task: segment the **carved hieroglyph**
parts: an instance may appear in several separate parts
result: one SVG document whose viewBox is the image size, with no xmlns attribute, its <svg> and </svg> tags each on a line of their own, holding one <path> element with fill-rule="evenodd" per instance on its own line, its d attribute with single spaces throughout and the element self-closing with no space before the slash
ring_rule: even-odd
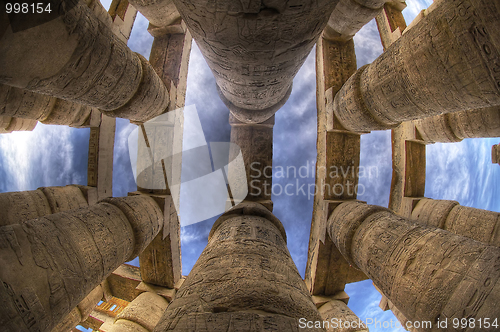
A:
<svg viewBox="0 0 500 332">
<path fill-rule="evenodd" d="M 284 2 L 259 0 L 237 1 L 173 0 L 197 43 L 214 75 L 223 100 L 235 116 L 242 122 L 259 123 L 268 119 L 284 104 L 290 92 L 293 78 L 305 60 L 327 22 L 337 2 L 328 0 L 311 1 L 295 0 Z"/>
<path fill-rule="evenodd" d="M 431 321 L 435 328 L 438 320 L 447 319 L 449 323 L 455 318 L 476 318 L 495 317 L 499 314 L 497 304 L 500 300 L 500 248 L 472 240 L 435 227 L 423 226 L 408 219 L 399 217 L 386 208 L 353 202 L 342 204 L 335 209 L 329 220 L 329 235 L 347 260 L 365 272 L 388 298 L 404 315 L 409 321 Z M 465 331 L 475 330 L 471 327 Z"/>
<path fill-rule="evenodd" d="M 98 204 L 81 209 L 58 213 L 17 224 L 0 227 L 0 281 L 0 326 L 7 331 L 49 331 L 76 306 L 119 265 L 136 257 L 158 233 L 163 223 L 163 217 L 160 209 L 152 198 L 142 196 L 137 197 L 109 198 Z"/>
<path fill-rule="evenodd" d="M 319 311 L 323 320 L 329 323 L 326 328 L 326 332 L 367 332 L 369 331 L 359 318 L 355 315 L 345 302 L 338 300 L 332 300 L 319 307 Z"/>
<path fill-rule="evenodd" d="M 360 68 L 346 83 L 335 98 L 333 108 L 341 123 L 348 129 L 355 131 L 365 131 L 393 128 L 401 122 L 446 113 L 500 105 L 500 35 L 497 30 L 500 25 L 500 3 L 496 1 L 476 0 L 458 1 L 448 1 L 440 0 L 434 2 L 425 17 L 396 41 L 378 58 L 371 64 Z"/>
<path fill-rule="evenodd" d="M 130 50 L 84 3 L 77 0 L 65 0 L 65 6 L 53 6 L 60 11 L 60 16 L 50 21 L 25 30 L 14 32 L 8 26 L 0 41 L 0 82 L 5 84 L 96 107 L 112 117 L 122 117 L 138 121 L 145 121 L 165 112 L 169 102 L 169 94 L 167 89 L 146 59 Z M 71 3 L 75 5 L 70 10 L 64 9 Z"/>
<path fill-rule="evenodd" d="M 169 331 L 271 331 L 269 330 L 299 332 L 299 318 L 316 321 L 322 320 L 295 266 L 287 249 L 285 231 L 279 220 L 260 204 L 243 202 L 219 218 L 214 225 L 209 236 L 208 244 L 155 329 L 156 332 Z M 310 329 L 316 331 L 324 331 L 321 329 Z"/>
</svg>

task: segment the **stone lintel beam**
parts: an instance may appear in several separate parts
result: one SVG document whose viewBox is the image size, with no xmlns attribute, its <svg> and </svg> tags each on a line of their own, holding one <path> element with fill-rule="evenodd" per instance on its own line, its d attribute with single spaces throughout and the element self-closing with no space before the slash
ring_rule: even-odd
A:
<svg viewBox="0 0 500 332">
<path fill-rule="evenodd" d="M 246 4 L 228 1 L 221 3 L 208 4 L 203 0 L 190 1 L 184 0 L 173 0 L 177 9 L 191 32 L 214 75 L 222 99 L 236 118 L 245 123 L 261 123 L 271 117 L 286 101 L 291 91 L 293 78 L 300 68 L 323 30 L 338 0 L 274 2 L 251 1 Z"/>
<path fill-rule="evenodd" d="M 12 192 L 0 193 L 0 205 L 2 208 L 0 211 L 0 226 L 23 223 L 22 222 L 60 212 L 82 208 L 94 203 L 90 195 L 91 202 L 87 200 L 89 196 L 85 194 L 85 190 L 90 189 L 84 186 L 70 185 L 62 187 L 42 187 L 35 190 L 29 191 Z"/>
<path fill-rule="evenodd" d="M 140 267 L 142 280 L 147 283 L 158 286 L 174 289 L 176 283 L 180 280 L 182 271 L 180 244 L 180 225 L 174 203 L 170 195 L 152 195 L 139 192 L 135 192 L 128 195 L 143 195 L 152 197 L 162 209 L 164 220 L 163 231 L 158 234 L 144 251 L 139 256 Z"/>
<path fill-rule="evenodd" d="M 113 31 L 122 41 L 126 43 L 130 36 L 137 13 L 137 9 L 130 5 L 128 0 L 113 0 L 110 6 L 109 12 L 108 12 L 113 22 Z"/>
<path fill-rule="evenodd" d="M 122 264 L 106 278 L 107 283 L 112 296 L 130 302 L 140 293 L 137 289 L 138 286 L 142 281 L 140 270 L 141 268 L 126 264 Z"/>
<path fill-rule="evenodd" d="M 392 130 L 392 165 L 393 169 L 389 202 L 389 208 L 399 215 L 409 218 L 416 203 L 424 196 L 425 190 L 426 154 L 425 143 L 417 133 L 413 122 L 404 122 L 400 125 Z"/>
<path fill-rule="evenodd" d="M 0 41 L 0 83 L 95 107 L 112 117 L 121 117 L 137 121 L 145 121 L 166 112 L 169 102 L 169 91 L 144 57 L 131 51 L 112 31 L 109 26 L 101 21 L 85 3 L 77 0 L 65 0 L 67 5 L 72 4 L 71 10 L 66 10 L 67 6 L 59 6 L 59 0 L 54 6 L 59 12 L 60 16 L 55 19 L 28 29 L 14 32 L 12 25 L 7 26 Z"/>
<path fill-rule="evenodd" d="M 200 330 L 213 331 L 230 330 L 236 332 L 273 330 L 280 331 L 298 331 L 300 318 L 318 322 L 321 318 L 290 256 L 286 246 L 286 233 L 280 221 L 265 207 L 257 203 L 245 201 L 225 213 L 215 222 L 209 235 L 208 244 L 156 327 L 154 331 L 183 331 Z M 318 327 L 307 331 L 325 331 Z"/>
<path fill-rule="evenodd" d="M 273 146 L 273 130 L 275 118 L 273 116 L 264 122 L 256 124 L 249 124 L 240 121 L 230 113 L 229 118 L 229 122 L 231 126 L 231 135 L 230 142 L 237 146 L 231 146 L 229 160 L 233 160 L 237 155 L 241 151 L 245 167 L 248 190 L 248 194 L 246 200 L 253 201 L 265 204 L 271 202 L 272 186 L 272 168 Z M 230 163 L 228 173 L 229 183 L 234 183 L 233 177 L 238 177 L 239 172 L 231 167 L 234 163 Z M 237 147 L 240 148 L 239 152 Z"/>
<path fill-rule="evenodd" d="M 430 143 L 441 142 L 458 142 L 466 138 L 496 137 L 500 137 L 500 106 L 496 106 L 477 110 L 470 110 L 451 113 L 438 115 L 415 121 L 415 126 L 423 140 Z"/>
<path fill-rule="evenodd" d="M 386 208 L 353 202 L 339 205 L 334 211 L 328 222 L 329 234 L 335 244 L 346 259 L 366 273 L 386 296 L 403 314 L 410 321 L 430 321 L 436 328 L 438 320 L 447 319 L 449 323 L 452 319 L 496 317 L 498 310 L 496 304 L 500 299 L 500 285 L 499 278 L 500 248 L 472 240 L 435 227 L 423 226 L 409 219 L 399 217 Z M 465 331 L 473 331 L 473 327 Z"/>
<path fill-rule="evenodd" d="M 404 18 L 402 14 L 402 10 L 407 6 L 404 2 L 389 2 L 384 5 L 384 9 L 378 13 L 376 17 L 376 21 L 384 51 L 394 42 L 400 37 L 405 30 L 407 26 Z M 405 4 L 404 6 L 398 7 L 394 4 Z"/>
<path fill-rule="evenodd" d="M 500 144 L 497 144 L 492 146 L 492 163 L 496 163 L 500 165 Z"/>
<path fill-rule="evenodd" d="M 337 196 L 331 191 L 329 196 L 326 190 L 318 190 L 318 194 L 314 198 L 313 214 L 308 252 L 308 261 L 306 267 L 305 282 L 312 295 L 333 295 L 344 290 L 345 284 L 366 279 L 365 275 L 358 270 L 350 267 L 326 234 L 326 222 L 333 208 L 345 199 L 356 199 L 355 192 L 344 186 L 349 182 L 357 182 L 357 171 L 352 178 L 350 171 L 344 178 L 339 167 L 350 167 L 349 171 L 359 163 L 359 134 L 348 131 L 340 125 L 332 111 L 329 114 L 327 106 L 344 83 L 356 71 L 356 60 L 353 39 L 346 42 L 335 41 L 319 38 L 316 48 L 316 67 L 318 126 L 316 184 L 316 188 L 325 188 L 327 184 L 331 188 L 342 189 Z M 337 177 L 332 175 L 329 168 L 333 166 L 337 167 Z M 339 147 L 341 151 L 335 151 L 335 146 Z"/>
<path fill-rule="evenodd" d="M 340 0 L 334 10 L 330 17 L 324 32 L 324 38 L 331 40 L 342 41 L 350 40 L 361 28 L 377 16 L 382 10 L 387 0 Z"/>
<path fill-rule="evenodd" d="M 16 224 L 0 227 L 0 238 L 3 244 L 0 248 L 0 278 L 2 282 L 0 289 L 0 326 L 9 331 L 49 331 L 62 319 L 113 271 L 122 263 L 134 259 L 150 243 L 160 230 L 163 223 L 163 217 L 160 209 L 152 198 L 140 196 L 138 197 L 109 198 L 89 207 L 54 214 Z"/>
<path fill-rule="evenodd" d="M 98 200 L 113 196 L 112 195 L 113 159 L 114 144 L 116 125 L 116 119 L 103 114 L 102 113 L 100 126 L 91 128 L 89 140 L 88 169 L 88 175 L 87 186 L 96 187 L 97 189 Z"/>
<path fill-rule="evenodd" d="M 500 213 L 496 212 L 473 208 L 459 205 L 458 202 L 445 200 L 436 200 L 424 198 L 418 202 L 412 212 L 411 219 L 423 224 L 443 229 L 453 233 L 467 237 L 486 244 L 499 247 L 500 245 Z"/>
<path fill-rule="evenodd" d="M 411 29 L 407 29 L 403 36 L 395 41 L 384 53 L 371 64 L 360 68 L 346 83 L 336 96 L 333 106 L 335 113 L 345 128 L 355 131 L 392 129 L 403 121 L 419 119 L 440 114 L 500 105 L 500 72 L 497 59 L 500 55 L 500 35 L 497 28 L 500 23 L 500 4 L 482 0 L 473 0 L 463 3 L 439 0 L 433 3 L 431 11 Z M 442 84 L 443 80 L 447 81 L 446 85 Z"/>
<path fill-rule="evenodd" d="M 160 28 L 172 25 L 180 21 L 181 17 L 173 1 L 171 0 L 130 0 L 129 2 L 154 26 Z"/>
</svg>

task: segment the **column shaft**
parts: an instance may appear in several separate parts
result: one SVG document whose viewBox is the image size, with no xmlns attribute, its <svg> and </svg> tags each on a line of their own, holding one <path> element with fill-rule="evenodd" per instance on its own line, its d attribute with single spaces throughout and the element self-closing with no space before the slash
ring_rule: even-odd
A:
<svg viewBox="0 0 500 332">
<path fill-rule="evenodd" d="M 492 163 L 498 163 L 500 166 L 500 144 L 497 144 L 492 146 Z"/>
<path fill-rule="evenodd" d="M 369 331 L 359 318 L 352 311 L 345 302 L 338 300 L 333 300 L 323 305 L 319 308 L 319 312 L 323 320 L 324 321 L 328 321 L 329 323 L 326 328 L 326 332 L 367 332 Z"/>
<path fill-rule="evenodd" d="M 166 309 L 169 303 L 167 300 L 159 295 L 149 292 L 144 292 L 138 296 L 119 314 L 117 316 L 113 325 L 102 328 L 107 332 L 133 332 L 144 331 L 152 332 Z"/>
<path fill-rule="evenodd" d="M 58 213 L 16 224 L 0 227 L 1 244 L 0 249 L 0 279 L 2 283 L 0 290 L 0 326 L 9 331 L 49 331 L 62 319 L 114 270 L 123 263 L 136 257 L 158 233 L 163 222 L 161 211 L 157 205 L 151 198 L 141 197 L 109 198 L 98 204 L 85 208 Z"/>
<path fill-rule="evenodd" d="M 329 220 L 329 235 L 342 253 L 347 259 L 367 274 L 396 307 L 411 321 L 430 321 L 433 327 L 428 330 L 438 330 L 438 322 L 447 319 L 449 328 L 453 319 L 497 317 L 498 311 L 497 304 L 500 299 L 500 272 L 500 248 L 488 245 L 433 227 L 420 225 L 408 219 L 396 216 L 393 212 L 385 208 L 358 203 L 345 203 L 336 208 Z M 465 331 L 473 331 L 474 327 L 470 327 Z"/>
<path fill-rule="evenodd" d="M 17 31 L 17 26 L 9 25 L 0 40 L 0 82 L 5 84 L 96 107 L 114 117 L 122 117 L 142 122 L 165 112 L 169 102 L 168 90 L 147 61 L 140 55 L 131 51 L 111 30 L 105 23 L 101 22 L 85 4 L 77 0 L 67 0 L 64 6 L 57 6 L 57 1 L 54 6 L 59 12 L 60 16 L 50 21 L 28 29 Z"/>
<path fill-rule="evenodd" d="M 207 3 L 203 0 L 188 1 L 182 0 L 173 1 L 197 43 L 214 75 L 221 97 L 236 118 L 244 123 L 259 123 L 269 119 L 286 101 L 290 92 L 293 78 L 305 60 L 324 28 L 337 2 L 336 0 L 272 2 L 252 1 L 244 3 L 237 2 Z"/>
<path fill-rule="evenodd" d="M 482 109 L 457 112 L 439 115 L 415 121 L 415 125 L 423 140 L 427 142 L 458 142 L 465 138 L 500 137 L 500 106 Z"/>
<path fill-rule="evenodd" d="M 464 2 L 439 0 L 434 2 L 423 19 L 396 41 L 378 58 L 371 64 L 360 68 L 346 83 L 336 96 L 333 108 L 340 121 L 348 130 L 359 131 L 389 129 L 404 121 L 419 119 L 439 114 L 500 105 L 500 68 L 498 62 L 500 55 L 500 35 L 497 28 L 500 24 L 500 3 L 481 0 L 469 0 Z"/>
<path fill-rule="evenodd" d="M 88 202 L 82 191 L 78 187 L 70 185 L 63 187 L 42 187 L 32 191 L 27 191 L 0 193 L 0 205 L 2 208 L 0 211 L 0 226 L 2 226 L 19 223 L 51 214 L 89 206 Z"/>
<path fill-rule="evenodd" d="M 479 209 L 469 207 L 461 206 L 457 202 L 444 200 L 422 199 L 416 205 L 412 212 L 412 218 L 422 224 L 440 228 L 459 235 L 465 236 L 484 243 L 495 246 L 500 247 L 500 213 Z"/>
<path fill-rule="evenodd" d="M 245 166 L 247 184 L 242 184 L 242 186 L 248 185 L 248 195 L 246 199 L 252 201 L 256 201 L 267 206 L 271 204 L 272 174 L 273 136 L 274 116 L 265 122 L 258 124 L 248 124 L 241 122 L 230 114 L 229 120 L 231 127 L 231 143 L 235 144 L 230 152 L 230 160 L 233 160 L 238 152 L 235 148 L 240 147 Z M 230 183 L 234 183 L 234 177 L 238 177 L 239 172 L 232 168 L 233 164 L 230 164 L 228 174 Z"/>
<path fill-rule="evenodd" d="M 320 316 L 291 258 L 286 246 L 286 234 L 279 220 L 260 204 L 244 202 L 228 212 L 218 219 L 212 228 L 207 246 L 181 287 L 154 331 L 191 331 L 195 330 L 216 331 L 265 331 L 273 329 L 277 331 L 298 331 L 299 319 L 304 318 L 311 321 L 321 321 Z M 323 331 L 323 329 L 309 329 L 315 331 Z"/>
</svg>

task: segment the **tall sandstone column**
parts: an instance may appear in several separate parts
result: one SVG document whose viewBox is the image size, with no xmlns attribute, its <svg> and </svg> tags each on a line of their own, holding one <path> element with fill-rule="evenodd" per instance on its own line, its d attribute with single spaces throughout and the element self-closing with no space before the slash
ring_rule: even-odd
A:
<svg viewBox="0 0 500 332">
<path fill-rule="evenodd" d="M 273 138 L 274 116 L 262 123 L 254 124 L 243 123 L 230 114 L 229 118 L 229 122 L 231 126 L 231 143 L 235 144 L 230 152 L 230 160 L 236 157 L 236 147 L 240 147 L 245 167 L 246 175 L 246 183 L 238 184 L 241 186 L 248 186 L 248 191 L 247 200 L 257 202 L 267 207 L 272 211 L 272 203 L 271 199 L 272 185 L 272 167 L 273 145 Z M 230 183 L 234 183 L 235 180 L 240 174 L 238 169 L 233 169 L 234 165 L 230 163 L 228 173 Z"/>
<path fill-rule="evenodd" d="M 500 297 L 500 248 L 488 245 L 433 227 L 421 225 L 405 218 L 399 217 L 386 208 L 354 202 L 342 204 L 335 209 L 328 222 L 329 235 L 347 260 L 362 270 L 387 297 L 404 315 L 410 321 L 431 321 L 433 326 L 432 330 L 438 330 L 437 323 L 446 319 L 450 328 L 453 319 L 472 318 L 479 319 L 497 317 Z M 471 326 L 465 331 L 471 331 L 475 329 Z"/>
<path fill-rule="evenodd" d="M 368 332 L 369 330 L 347 305 L 347 304 L 340 300 L 333 300 L 326 303 L 319 307 L 319 311 L 323 320 L 329 322 L 326 328 L 326 332 Z"/>
<path fill-rule="evenodd" d="M 78 186 L 69 185 L 64 187 L 43 187 L 30 191 L 0 193 L 0 226 L 4 226 L 19 223 L 51 214 L 81 208 L 93 203 L 90 197 L 90 204 L 88 199 Z M 88 196 L 90 187 L 81 186 Z"/>
<path fill-rule="evenodd" d="M 113 271 L 123 263 L 136 257 L 158 233 L 163 222 L 161 210 L 152 198 L 142 196 L 121 198 L 107 198 L 98 204 L 85 208 L 58 213 L 16 224 L 0 227 L 0 281 L 0 326 L 7 331 L 49 331 L 74 308 Z"/>
<path fill-rule="evenodd" d="M 53 14 L 59 14 L 57 18 L 24 30 L 17 30 L 15 25 L 8 25 L 3 32 L 0 42 L 0 83 L 95 107 L 99 109 L 109 116 L 126 118 L 137 121 L 145 121 L 165 112 L 169 103 L 169 93 L 166 87 L 146 59 L 130 50 L 92 10 L 87 7 L 83 1 L 75 0 L 57 0 L 54 4 Z"/>
<path fill-rule="evenodd" d="M 222 99 L 236 118 L 244 123 L 260 123 L 270 118 L 286 101 L 291 91 L 293 78 L 300 68 L 323 30 L 338 0 L 326 0 L 312 1 L 294 0 L 285 2 L 254 0 L 244 2 L 226 1 L 211 2 L 204 0 L 173 0 L 176 6 L 198 45 L 214 75 Z"/>
<path fill-rule="evenodd" d="M 419 119 L 439 114 L 500 105 L 500 34 L 497 28 L 500 24 L 500 2 L 484 0 L 449 1 L 437 0 L 429 7 L 424 18 L 395 41 L 384 53 L 371 64 L 360 68 L 346 83 L 335 98 L 333 109 L 342 124 L 348 129 L 355 131 L 363 131 L 389 129 L 404 121 Z"/>
<path fill-rule="evenodd" d="M 411 218 L 422 224 L 443 229 L 456 234 L 468 237 L 475 240 L 494 246 L 500 247 L 500 213 L 496 212 L 473 208 L 459 205 L 457 201 L 441 200 L 434 200 L 425 198 L 418 202 L 412 212 Z"/>
<path fill-rule="evenodd" d="M 496 163 L 500 165 L 500 144 L 497 144 L 492 146 L 492 163 Z"/>
<path fill-rule="evenodd" d="M 415 126 L 424 141 L 429 142 L 458 142 L 466 138 L 496 137 L 500 137 L 500 106 L 482 109 L 457 112 L 439 115 L 415 121 Z"/>
<path fill-rule="evenodd" d="M 286 233 L 281 223 L 269 210 L 257 203 L 243 202 L 220 217 L 213 226 L 209 236 L 208 244 L 166 311 L 156 328 L 156 332 L 169 331 L 277 331 L 299 331 L 299 318 L 320 322 L 321 318 L 294 264 L 286 246 Z M 309 329 L 315 331 L 325 331 L 322 329 Z"/>
<path fill-rule="evenodd" d="M 144 292 L 139 295 L 119 314 L 117 316 L 113 324 L 109 326 L 102 326 L 100 330 L 104 332 L 152 332 L 162 316 L 169 303 L 166 299 L 159 295 L 149 292 Z"/>
</svg>

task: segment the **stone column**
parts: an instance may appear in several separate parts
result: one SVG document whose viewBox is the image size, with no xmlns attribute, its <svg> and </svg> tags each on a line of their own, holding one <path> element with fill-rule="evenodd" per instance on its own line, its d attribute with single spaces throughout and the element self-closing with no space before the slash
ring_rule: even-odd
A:
<svg viewBox="0 0 500 332">
<path fill-rule="evenodd" d="M 377 15 L 382 9 L 387 1 L 385 0 L 340 0 L 334 10 L 330 17 L 324 32 L 324 38 L 331 40 L 342 41 L 350 40 L 361 28 L 377 16 Z"/>
<path fill-rule="evenodd" d="M 0 115 L 12 117 L 39 121 L 45 124 L 62 125 L 66 125 L 74 127 L 82 127 L 89 126 L 91 118 L 92 108 L 89 106 L 60 99 L 10 86 L 4 84 L 0 84 Z"/>
<path fill-rule="evenodd" d="M 98 303 L 103 298 L 104 294 L 102 287 L 99 285 L 93 290 L 67 315 L 63 318 L 51 332 L 67 332 L 71 331 L 80 323 L 86 320 L 87 318 Z"/>
<path fill-rule="evenodd" d="M 342 204 L 334 210 L 328 224 L 329 235 L 347 260 L 366 273 L 387 297 L 404 315 L 410 321 L 430 321 L 433 325 L 432 331 L 438 329 L 438 322 L 448 319 L 448 328 L 453 319 L 497 317 L 498 311 L 496 304 L 500 299 L 500 272 L 500 248 L 472 240 L 435 227 L 423 226 L 408 219 L 399 217 L 386 208 L 354 202 Z M 471 328 L 465 331 L 475 330 Z"/>
<path fill-rule="evenodd" d="M 95 107 L 113 117 L 121 117 L 139 121 L 145 121 L 165 112 L 169 102 L 169 92 L 146 59 L 130 50 L 83 2 L 76 0 L 64 1 L 64 7 L 59 0 L 53 6 L 60 16 L 50 21 L 25 30 L 18 30 L 19 25 L 9 25 L 0 40 L 0 83 Z"/>
<path fill-rule="evenodd" d="M 424 198 L 418 202 L 412 212 L 412 218 L 422 224 L 443 229 L 456 234 L 468 237 L 475 240 L 494 246 L 500 247 L 500 213 L 491 211 L 462 206 L 457 201 L 441 200 L 436 200 Z"/>
<path fill-rule="evenodd" d="M 245 164 L 246 177 L 247 183 L 241 186 L 248 186 L 248 191 L 247 200 L 257 202 L 264 205 L 272 210 L 272 203 L 271 199 L 272 187 L 272 167 L 273 145 L 273 136 L 274 116 L 262 123 L 256 124 L 247 124 L 240 121 L 230 114 L 229 121 L 231 128 L 231 142 L 239 147 Z M 239 174 L 230 163 L 228 174 L 230 183 L 234 183 L 234 179 Z M 231 145 L 230 158 L 228 159 L 232 160 L 237 156 L 237 152 Z"/>
<path fill-rule="evenodd" d="M 136 257 L 158 233 L 163 222 L 161 210 L 151 197 L 106 198 L 101 203 L 85 208 L 58 213 L 16 224 L 0 227 L 1 244 L 0 249 L 0 279 L 2 283 L 0 290 L 0 324 L 6 331 L 50 331 L 62 319 L 114 270 L 123 263 Z"/>
<path fill-rule="evenodd" d="M 415 121 L 416 128 L 424 141 L 429 142 L 458 142 L 465 138 L 500 137 L 500 106 L 482 109 L 457 112 L 439 115 Z"/>
<path fill-rule="evenodd" d="M 37 124 L 36 120 L 14 118 L 9 116 L 0 116 L 0 133 L 10 133 L 14 131 L 31 131 L 35 128 Z"/>
<path fill-rule="evenodd" d="M 500 166 L 500 144 L 497 144 L 492 146 L 492 163 L 498 163 Z"/>
<path fill-rule="evenodd" d="M 325 331 L 332 332 L 367 332 L 369 331 L 359 318 L 352 312 L 345 302 L 338 300 L 333 300 L 319 307 L 319 312 L 323 320 L 329 322 L 329 324 Z"/>
<path fill-rule="evenodd" d="M 0 226 L 15 224 L 41 217 L 51 214 L 86 207 L 89 205 L 88 199 L 79 187 L 71 185 L 63 187 L 42 187 L 35 190 L 29 191 L 0 193 Z M 88 187 L 81 186 L 85 191 Z"/>
<path fill-rule="evenodd" d="M 305 60 L 325 26 L 337 2 L 324 0 L 316 1 L 292 1 L 284 2 L 260 1 L 234 2 L 229 1 L 208 3 L 203 0 L 188 1 L 184 0 L 173 0 L 177 8 L 197 43 L 214 75 L 222 99 L 236 118 L 244 123 L 260 123 L 270 118 L 287 100 L 291 90 L 293 78 Z"/>
<path fill-rule="evenodd" d="M 274 329 L 276 331 L 297 331 L 300 317 L 310 321 L 321 321 L 321 318 L 291 258 L 286 246 L 286 233 L 281 223 L 269 210 L 257 203 L 243 202 L 220 217 L 213 226 L 209 236 L 208 244 L 178 292 L 154 331 L 192 331 L 196 330 L 213 331 L 265 331 Z M 322 329 L 309 329 L 315 331 L 325 331 Z"/>
<path fill-rule="evenodd" d="M 500 5 L 496 2 L 481 0 L 472 0 L 464 2 L 439 0 L 434 2 L 428 9 L 425 17 L 391 45 L 382 55 L 371 64 L 360 68 L 346 83 L 336 96 L 333 109 L 342 124 L 348 129 L 355 131 L 381 130 L 393 128 L 403 121 L 418 119 L 440 114 L 500 105 L 500 68 L 497 60 L 500 55 L 500 35 L 497 28 L 500 24 Z"/>
<path fill-rule="evenodd" d="M 166 299 L 159 295 L 149 292 L 142 293 L 136 298 L 119 314 L 117 316 L 113 324 L 108 326 L 102 325 L 99 331 L 108 332 L 152 332 L 166 309 L 169 303 Z"/>
</svg>

